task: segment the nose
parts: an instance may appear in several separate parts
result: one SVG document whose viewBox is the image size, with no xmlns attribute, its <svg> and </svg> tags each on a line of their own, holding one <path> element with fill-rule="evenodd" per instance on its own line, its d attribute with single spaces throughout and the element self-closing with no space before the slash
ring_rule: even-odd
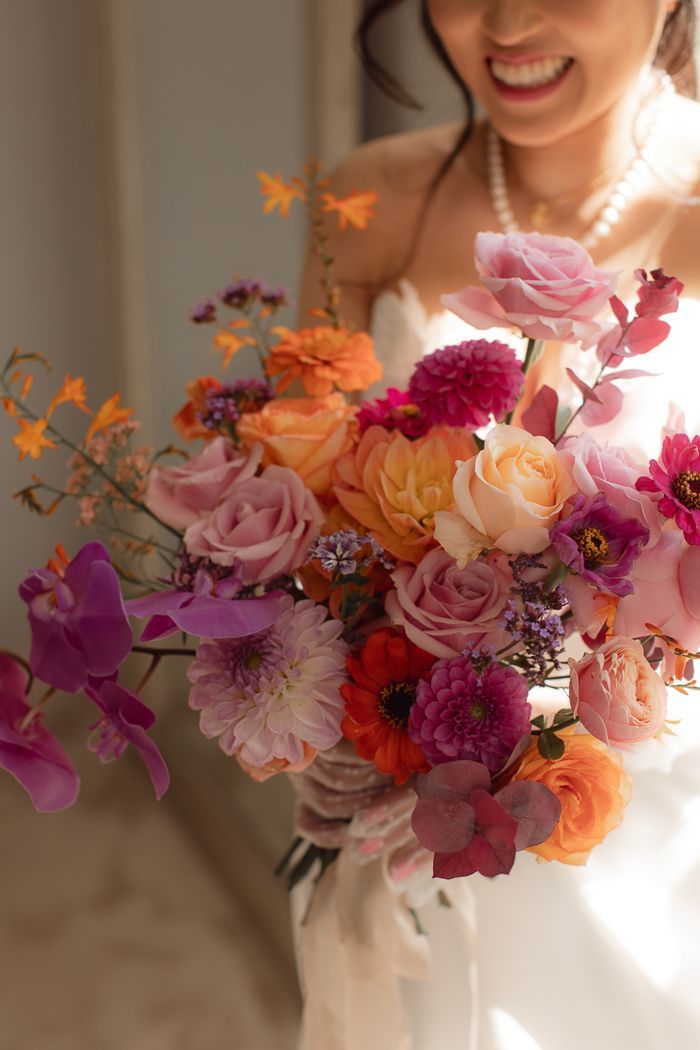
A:
<svg viewBox="0 0 700 1050">
<path fill-rule="evenodd" d="M 539 4 L 528 0 L 491 0 L 486 3 L 482 22 L 484 32 L 496 45 L 506 48 L 520 45 L 537 34 L 543 23 L 543 18 Z"/>
</svg>

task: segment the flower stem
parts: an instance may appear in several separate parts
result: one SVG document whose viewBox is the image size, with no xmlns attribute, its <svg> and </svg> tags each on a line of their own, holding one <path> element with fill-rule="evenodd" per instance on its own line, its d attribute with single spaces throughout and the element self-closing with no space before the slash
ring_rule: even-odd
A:
<svg viewBox="0 0 700 1050">
<path fill-rule="evenodd" d="M 196 656 L 196 650 L 185 648 L 159 648 L 154 646 L 140 645 L 133 645 L 131 651 L 137 653 L 142 653 L 150 655 L 158 655 L 159 657 L 168 656 Z"/>
<path fill-rule="evenodd" d="M 28 694 L 34 681 L 34 676 L 30 666 L 26 658 L 11 650 L 5 649 L 0 649 L 0 655 L 4 655 L 7 656 L 21 665 L 27 673 L 28 677 L 27 685 L 25 690 L 25 694 Z"/>
<path fill-rule="evenodd" d="M 39 700 L 30 709 L 21 723 L 18 730 L 20 735 L 24 733 L 33 720 L 48 701 L 57 691 L 54 687 L 49 687 Z"/>
<path fill-rule="evenodd" d="M 141 693 L 151 678 L 155 673 L 163 657 L 162 652 L 157 652 L 152 655 L 150 663 L 139 683 L 136 688 L 136 693 Z"/>
</svg>

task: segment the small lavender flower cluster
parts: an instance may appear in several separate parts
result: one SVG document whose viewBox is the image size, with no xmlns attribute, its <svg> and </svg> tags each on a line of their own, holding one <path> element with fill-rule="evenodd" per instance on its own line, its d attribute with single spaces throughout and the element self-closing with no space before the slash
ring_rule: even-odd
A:
<svg viewBox="0 0 700 1050">
<path fill-rule="evenodd" d="M 244 278 L 231 283 L 219 295 L 220 302 L 233 309 L 245 310 L 258 302 L 273 312 L 289 304 L 289 290 L 283 286 L 271 287 L 259 280 Z M 189 315 L 190 320 L 197 324 L 208 324 L 217 322 L 217 305 L 213 299 L 206 299 L 195 305 Z"/>
<path fill-rule="evenodd" d="M 560 667 L 559 657 L 563 646 L 565 630 L 561 617 L 557 614 L 568 602 L 558 586 L 547 591 L 543 580 L 533 581 L 527 580 L 524 575 L 527 570 L 536 569 L 543 570 L 545 566 L 530 555 L 523 554 L 509 562 L 513 575 L 512 597 L 506 604 L 504 613 L 505 627 L 513 640 L 521 645 L 522 651 L 518 654 L 520 666 L 530 682 L 534 684 L 544 684 L 547 673 Z"/>
<path fill-rule="evenodd" d="M 223 383 L 220 387 L 207 392 L 204 410 L 197 413 L 197 420 L 209 430 L 218 431 L 225 429 L 230 430 L 245 413 L 257 411 L 273 397 L 273 390 L 268 381 L 252 378 L 250 379 L 239 379 Z"/>
<path fill-rule="evenodd" d="M 180 553 L 179 562 L 168 579 L 161 581 L 178 590 L 196 591 L 201 588 L 204 573 L 210 582 L 212 591 L 220 583 L 226 580 L 230 580 L 232 590 L 237 594 L 241 587 L 242 574 L 240 564 L 236 560 L 232 566 L 225 566 L 214 563 L 209 558 L 190 555 L 184 547 Z"/>
<path fill-rule="evenodd" d="M 307 553 L 309 560 L 318 559 L 325 571 L 344 576 L 348 576 L 369 566 L 373 561 L 377 561 L 384 567 L 390 570 L 394 568 L 394 564 L 386 555 L 383 549 L 372 536 L 358 534 L 351 529 L 337 531 L 327 536 L 318 536 Z M 360 561 L 354 556 L 366 545 L 370 545 L 371 553 Z"/>
</svg>

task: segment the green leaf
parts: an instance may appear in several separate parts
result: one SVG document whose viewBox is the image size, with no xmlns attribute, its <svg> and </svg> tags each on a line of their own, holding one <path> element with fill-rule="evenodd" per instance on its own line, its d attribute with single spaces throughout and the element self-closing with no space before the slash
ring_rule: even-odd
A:
<svg viewBox="0 0 700 1050">
<path fill-rule="evenodd" d="M 531 720 L 532 725 L 543 730 L 545 729 L 545 716 L 542 714 Z"/>
<path fill-rule="evenodd" d="M 563 756 L 565 749 L 564 741 L 559 738 L 556 734 L 545 731 L 540 734 L 538 738 L 538 751 L 543 758 L 554 761 L 559 759 Z"/>
<path fill-rule="evenodd" d="M 553 725 L 558 725 L 562 723 L 570 721 L 572 714 L 571 709 L 568 708 L 557 711 L 553 718 Z"/>
</svg>

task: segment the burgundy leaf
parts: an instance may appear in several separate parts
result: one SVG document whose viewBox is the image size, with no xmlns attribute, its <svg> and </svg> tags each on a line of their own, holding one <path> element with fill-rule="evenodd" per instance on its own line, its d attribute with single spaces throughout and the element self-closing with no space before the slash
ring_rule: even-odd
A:
<svg viewBox="0 0 700 1050">
<path fill-rule="evenodd" d="M 419 799 L 439 799 L 443 801 L 466 800 L 476 788 L 489 790 L 491 785 L 491 776 L 485 764 L 465 759 L 443 763 L 433 768 L 426 774 L 421 774 L 416 777 L 415 789 Z"/>
<path fill-rule="evenodd" d="M 459 851 L 469 844 L 474 835 L 476 820 L 474 809 L 465 799 L 419 799 L 414 810 L 412 821 L 413 829 L 420 843 L 429 851 L 453 853 Z"/>
<path fill-rule="evenodd" d="M 656 377 L 660 373 L 653 373 L 639 369 L 629 369 L 619 372 L 611 372 L 603 376 L 599 382 L 600 384 L 621 379 L 634 379 L 642 377 Z"/>
<path fill-rule="evenodd" d="M 575 374 L 572 369 L 568 368 L 567 367 L 566 372 L 570 379 L 583 395 L 584 399 L 584 403 L 590 401 L 599 402 L 600 399 L 595 391 Z"/>
<path fill-rule="evenodd" d="M 621 409 L 624 398 L 623 392 L 611 382 L 599 388 L 600 396 L 595 399 L 599 403 L 586 402 L 581 411 L 581 419 L 588 426 L 595 426 L 604 424 L 615 418 Z"/>
<path fill-rule="evenodd" d="M 519 850 L 544 842 L 551 834 L 559 818 L 561 811 L 561 805 L 557 797 L 543 784 L 527 781 L 514 780 L 495 795 L 499 804 L 519 823 L 515 838 L 515 849 Z"/>
<path fill-rule="evenodd" d="M 628 310 L 622 300 L 614 294 L 609 301 L 613 312 L 620 325 L 626 324 L 629 314 Z"/>
<path fill-rule="evenodd" d="M 670 331 L 670 325 L 666 322 L 653 317 L 638 317 L 633 320 L 626 332 L 624 338 L 624 346 L 629 354 L 634 355 L 646 353 L 662 343 L 667 337 Z"/>
<path fill-rule="evenodd" d="M 547 385 L 543 385 L 538 391 L 531 404 L 522 416 L 522 425 L 534 436 L 543 436 L 553 442 L 556 436 L 556 417 L 559 401 L 558 396 L 554 389 Z"/>
<path fill-rule="evenodd" d="M 512 868 L 515 858 L 515 840 L 518 824 L 487 791 L 476 789 L 470 799 L 477 814 L 477 831 L 468 845 L 456 853 L 437 853 L 434 858 L 433 873 L 435 877 L 452 878 L 470 875 L 477 871 L 483 875 L 490 877 L 500 874 L 507 874 Z"/>
</svg>

